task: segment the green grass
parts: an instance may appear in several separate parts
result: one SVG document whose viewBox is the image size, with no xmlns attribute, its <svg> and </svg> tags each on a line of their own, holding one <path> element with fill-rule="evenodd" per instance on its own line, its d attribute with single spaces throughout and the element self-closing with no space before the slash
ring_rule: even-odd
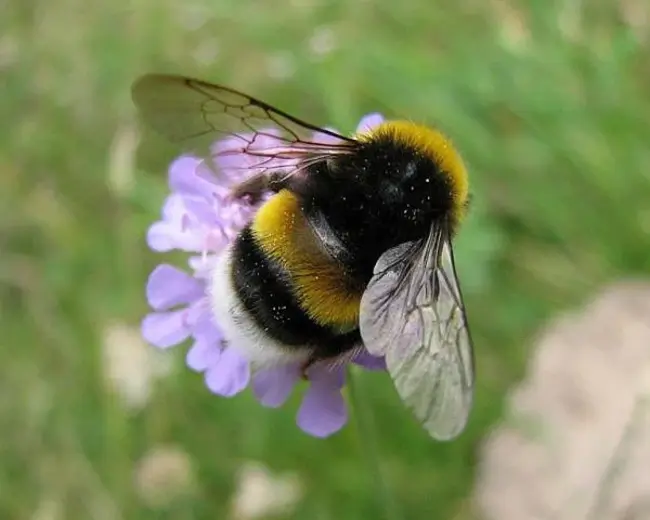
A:
<svg viewBox="0 0 650 520">
<path fill-rule="evenodd" d="M 467 432 L 452 444 L 431 443 L 397 402 L 387 378 L 369 374 L 362 379 L 366 402 L 376 417 L 381 455 L 390 486 L 406 519 L 472 518 L 467 508 L 480 441 L 500 417 L 504 392 L 522 376 L 534 333 L 549 316 L 579 303 L 599 284 L 628 274 L 645 274 L 650 267 L 647 234 L 650 223 L 650 155 L 646 141 L 650 116 L 647 28 L 628 24 L 633 9 L 648 10 L 641 1 L 569 3 L 544 0 L 489 2 L 300 1 L 274 2 L 137 0 L 112 2 L 63 0 L 7 4 L 0 23 L 1 114 L 0 139 L 0 468 L 0 518 L 27 518 L 48 499 L 62 508 L 61 518 L 162 518 L 225 519 L 236 470 L 244 459 L 262 460 L 275 470 L 297 470 L 307 492 L 291 519 L 380 518 L 380 508 L 353 423 L 326 442 L 303 435 L 294 424 L 297 398 L 279 411 L 262 410 L 248 394 L 227 401 L 210 395 L 199 377 L 183 369 L 182 353 L 172 354 L 177 370 L 156 384 L 150 403 L 140 412 L 129 412 L 109 390 L 102 377 L 101 339 L 104 326 L 115 321 L 137 325 L 147 309 L 142 290 L 149 271 L 165 257 L 148 252 L 143 238 L 165 195 L 164 149 L 159 151 L 160 174 L 134 167 L 128 155 L 136 125 L 129 89 L 134 77 L 148 71 L 168 71 L 198 76 L 234 86 L 315 122 L 351 132 L 360 116 L 372 110 L 438 125 L 456 141 L 470 167 L 475 206 L 455 249 L 477 350 L 478 380 L 476 404 Z M 147 507 L 133 490 L 133 472 L 139 458 L 156 443 L 176 443 L 189 452 L 198 475 L 194 490 L 160 508 Z M 334 31 L 334 49 L 317 57 L 308 43 L 324 26 Z M 126 184 L 116 186 L 112 171 L 126 175 Z"/>
</svg>

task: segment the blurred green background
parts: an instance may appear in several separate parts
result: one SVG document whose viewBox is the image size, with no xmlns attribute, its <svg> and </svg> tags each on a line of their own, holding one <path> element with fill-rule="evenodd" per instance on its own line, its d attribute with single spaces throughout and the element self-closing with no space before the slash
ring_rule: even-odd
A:
<svg viewBox="0 0 650 520">
<path fill-rule="evenodd" d="M 292 0 L 260 2 L 225 0 L 56 0 L 5 2 L 0 20 L 0 286 L 0 519 L 81 519 L 229 519 L 238 470 L 245 461 L 261 461 L 275 472 L 294 471 L 302 491 L 296 507 L 276 518 L 333 519 L 380 518 L 382 508 L 353 422 L 329 441 L 309 438 L 294 425 L 298 396 L 280 410 L 263 410 L 248 393 L 229 400 L 210 395 L 199 376 L 184 368 L 184 346 L 158 355 L 138 342 L 138 322 L 147 311 L 143 285 L 154 264 L 183 258 L 152 254 L 145 245 L 146 228 L 157 219 L 166 188 L 164 162 L 158 173 L 139 168 L 134 157 L 139 132 L 130 98 L 130 83 L 148 70 L 189 74 L 233 86 L 312 121 L 348 132 L 370 110 L 438 125 L 456 141 L 470 168 L 475 207 L 455 249 L 476 347 L 478 376 L 476 403 L 467 432 L 452 444 L 431 442 L 397 402 L 386 376 L 363 374 L 364 403 L 374 414 L 382 466 L 398 507 L 406 519 L 474 519 L 470 501 L 479 443 L 501 417 L 505 391 L 522 376 L 534 334 L 550 316 L 578 304 L 603 282 L 629 274 L 645 274 L 650 266 L 647 237 L 650 226 L 650 152 L 646 143 L 650 118 L 649 8 L 643 0 L 556 1 L 552 0 L 461 0 L 454 2 L 371 0 Z M 146 466 L 151 451 L 171 447 L 189 458 L 168 455 L 158 466 Z"/>
</svg>

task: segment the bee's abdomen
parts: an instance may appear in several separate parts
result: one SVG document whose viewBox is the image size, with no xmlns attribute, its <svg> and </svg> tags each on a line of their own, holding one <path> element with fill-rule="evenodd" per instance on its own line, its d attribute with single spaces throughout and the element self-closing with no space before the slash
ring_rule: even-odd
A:
<svg viewBox="0 0 650 520">
<path fill-rule="evenodd" d="M 359 296 L 345 286 L 345 273 L 315 247 L 311 247 L 305 236 L 306 226 L 293 193 L 281 192 L 262 207 L 251 225 L 244 229 L 235 242 L 232 253 L 232 279 L 233 287 L 245 310 L 264 333 L 288 347 L 298 348 L 307 347 L 315 350 L 319 357 L 330 357 L 345 351 L 359 344 L 358 319 Z"/>
<path fill-rule="evenodd" d="M 248 226 L 237 238 L 233 251 L 232 275 L 234 288 L 244 307 L 261 329 L 278 341 L 288 346 L 301 346 L 323 339 L 334 339 L 327 336 L 333 336 L 326 328 L 315 323 L 300 306 L 291 289 L 288 273 L 264 253 L 254 238 L 251 230 Z"/>
</svg>

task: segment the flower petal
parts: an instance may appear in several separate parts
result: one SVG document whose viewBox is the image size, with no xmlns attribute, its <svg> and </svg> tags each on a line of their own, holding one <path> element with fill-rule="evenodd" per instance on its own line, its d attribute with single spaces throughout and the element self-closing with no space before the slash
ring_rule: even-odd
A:
<svg viewBox="0 0 650 520">
<path fill-rule="evenodd" d="M 194 215 L 190 213 L 186 207 L 186 201 L 180 196 L 174 195 L 167 198 L 163 212 L 163 220 L 155 223 L 148 229 L 147 241 L 150 248 L 156 251 L 168 251 L 174 249 L 189 251 L 202 252 L 205 232 L 205 226 L 201 226 Z"/>
<path fill-rule="evenodd" d="M 386 370 L 385 358 L 383 357 L 371 355 L 369 352 L 364 349 L 352 360 L 352 362 L 363 367 L 367 369 L 367 370 L 380 371 Z"/>
<path fill-rule="evenodd" d="M 230 194 L 231 192 L 233 181 L 222 169 L 218 169 L 218 173 L 215 172 L 211 163 L 207 161 L 202 161 L 196 168 L 195 174 L 197 178 L 205 182 L 204 186 L 209 187 L 209 193 L 203 193 L 203 197 L 218 198 L 223 198 Z M 214 161 L 218 158 L 213 157 Z M 219 164 L 215 162 L 214 165 Z"/>
<path fill-rule="evenodd" d="M 314 436 L 324 438 L 340 430 L 345 424 L 348 418 L 347 409 L 341 391 L 345 375 L 342 366 L 331 370 L 321 366 L 315 366 L 308 372 L 311 384 L 304 397 L 297 416 L 297 423 L 302 430 Z"/>
<path fill-rule="evenodd" d="M 203 196 L 210 191 L 209 183 L 204 179 L 197 176 L 197 167 L 203 162 L 199 158 L 192 156 L 184 155 L 173 161 L 169 168 L 169 185 L 172 191 L 185 195 L 196 195 Z"/>
<path fill-rule="evenodd" d="M 201 340 L 197 340 L 188 351 L 186 357 L 186 363 L 190 369 L 199 372 L 203 372 L 207 370 L 218 362 L 221 356 L 221 349 L 218 343 Z"/>
<path fill-rule="evenodd" d="M 199 310 L 193 329 L 193 337 L 198 341 L 206 341 L 220 346 L 223 339 L 223 336 L 221 331 L 214 322 L 214 318 L 211 312 L 209 304 L 205 299 L 197 310 Z"/>
<path fill-rule="evenodd" d="M 218 214 L 214 207 L 209 201 L 204 198 L 193 196 L 186 196 L 183 201 L 185 209 L 190 219 L 189 221 L 190 225 L 202 225 L 213 226 L 219 223 Z"/>
<path fill-rule="evenodd" d="M 262 370 L 253 376 L 252 387 L 255 394 L 260 403 L 264 406 L 274 408 L 278 407 L 285 403 L 299 378 L 300 374 L 299 367 L 296 363 Z"/>
<path fill-rule="evenodd" d="M 189 337 L 191 331 L 187 321 L 187 309 L 175 311 L 156 313 L 152 313 L 146 316 L 143 321 L 141 326 L 142 334 L 146 341 L 160 348 L 168 348 L 182 342 Z"/>
<path fill-rule="evenodd" d="M 190 303 L 201 298 L 204 294 L 204 289 L 203 284 L 188 274 L 168 264 L 161 264 L 155 268 L 149 277 L 146 289 L 147 299 L 151 307 L 155 310 L 167 310 L 178 305 Z"/>
<path fill-rule="evenodd" d="M 384 117 L 378 113 L 372 113 L 363 117 L 358 124 L 356 132 L 359 133 L 367 132 L 373 129 L 384 121 Z"/>
<path fill-rule="evenodd" d="M 217 363 L 206 371 L 205 378 L 206 384 L 212 392 L 225 397 L 230 397 L 240 392 L 247 386 L 250 379 L 249 363 L 233 348 L 227 348 L 221 354 L 221 356 Z"/>
<path fill-rule="evenodd" d="M 175 248 L 178 241 L 176 238 L 177 233 L 169 223 L 164 221 L 159 221 L 150 226 L 147 233 L 147 244 L 152 250 L 160 252 L 168 252 Z"/>
<path fill-rule="evenodd" d="M 207 280 L 212 272 L 217 259 L 216 255 L 196 255 L 188 257 L 188 265 L 194 272 L 194 277 L 201 279 Z"/>
<path fill-rule="evenodd" d="M 162 212 L 161 211 L 163 221 L 181 223 L 185 211 L 185 207 L 183 201 L 183 197 L 177 194 L 172 194 L 168 196 L 163 205 Z"/>
</svg>

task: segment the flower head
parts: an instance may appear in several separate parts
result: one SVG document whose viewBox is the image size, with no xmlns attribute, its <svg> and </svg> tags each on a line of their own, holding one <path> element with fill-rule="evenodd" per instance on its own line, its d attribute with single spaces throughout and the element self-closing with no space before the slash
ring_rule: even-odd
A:
<svg viewBox="0 0 650 520">
<path fill-rule="evenodd" d="M 270 195 L 259 201 L 230 198 L 231 191 L 234 186 L 255 174 L 257 165 L 285 167 L 291 163 L 277 158 L 272 165 L 267 160 L 242 153 L 222 154 L 215 153 L 214 160 L 218 175 L 213 172 L 205 161 L 193 156 L 181 156 L 172 163 L 169 170 L 169 184 L 171 192 L 164 204 L 161 219 L 150 227 L 147 237 L 148 246 L 155 251 L 181 250 L 190 254 L 188 260 L 189 272 L 167 264 L 160 264 L 150 275 L 146 289 L 147 300 L 153 311 L 142 322 L 142 335 L 152 345 L 165 349 L 189 339 L 193 342 L 186 356 L 187 365 L 193 370 L 203 373 L 207 387 L 214 393 L 226 397 L 237 395 L 250 384 L 258 400 L 265 407 L 279 407 L 284 403 L 301 377 L 299 364 L 293 362 L 260 370 L 251 375 L 249 363 L 234 346 L 227 344 L 212 313 L 207 292 L 215 256 L 224 249 L 253 217 L 257 209 Z M 345 383 L 345 363 L 317 362 L 308 369 L 308 387 L 298 413 L 297 422 L 300 428 L 314 436 L 325 437 L 339 430 L 347 422 L 347 411 L 341 391 Z M 373 356 L 363 349 L 355 352 L 346 360 L 371 370 L 384 370 L 384 359 Z M 371 114 L 361 120 L 356 132 L 367 131 L 384 120 L 379 114 Z M 276 135 L 272 129 L 255 135 L 255 146 L 266 147 L 273 145 Z M 213 151 L 229 150 L 241 143 L 236 136 L 215 142 Z M 332 136 L 317 134 L 313 139 L 332 140 Z"/>
</svg>

